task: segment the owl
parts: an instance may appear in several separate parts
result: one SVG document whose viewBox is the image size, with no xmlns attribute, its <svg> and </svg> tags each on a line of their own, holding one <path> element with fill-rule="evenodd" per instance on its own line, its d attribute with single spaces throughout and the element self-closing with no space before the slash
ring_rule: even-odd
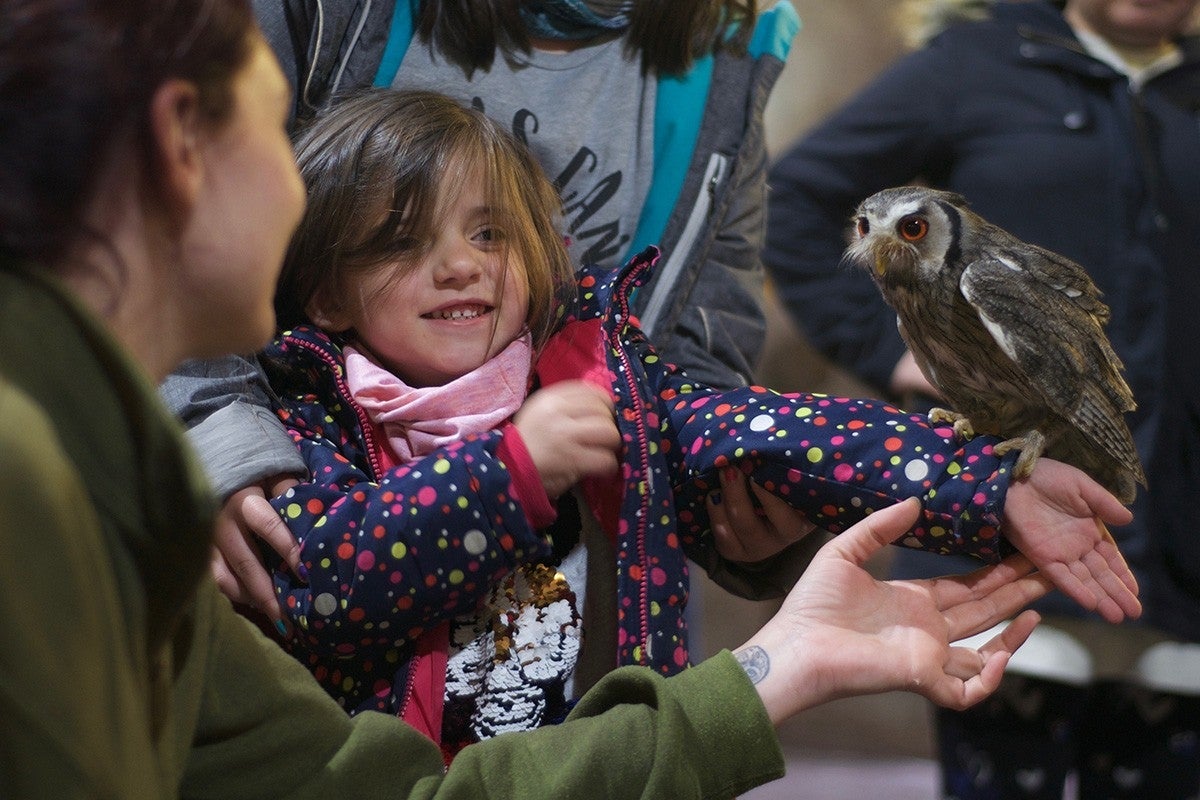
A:
<svg viewBox="0 0 1200 800">
<path fill-rule="evenodd" d="M 1020 450 L 1014 470 L 1016 478 L 1028 476 L 1041 454 L 1079 467 L 1128 505 L 1146 479 L 1123 413 L 1135 409 L 1133 396 L 1121 373 L 1123 366 L 1103 331 L 1110 312 L 1084 268 L 1058 254 L 1020 240 L 971 211 L 962 195 L 913 186 L 886 189 L 864 200 L 857 209 L 847 260 L 867 269 L 886 301 L 896 312 L 899 329 L 926 378 L 939 390 L 951 409 L 934 408 L 930 413 L 931 422 L 951 422 L 960 437 L 984 433 L 1001 437 L 997 452 Z"/>
</svg>

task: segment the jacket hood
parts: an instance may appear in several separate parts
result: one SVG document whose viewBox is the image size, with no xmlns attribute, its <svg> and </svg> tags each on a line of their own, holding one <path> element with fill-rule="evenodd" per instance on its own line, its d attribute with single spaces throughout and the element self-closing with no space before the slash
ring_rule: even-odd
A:
<svg viewBox="0 0 1200 800">
<path fill-rule="evenodd" d="M 1062 0 L 903 0 L 896 12 L 895 21 L 907 45 L 915 49 L 922 47 L 946 29 L 958 23 L 985 20 L 993 17 L 1028 22 L 1038 20 L 1045 22 L 1049 13 L 1054 15 L 1056 24 L 1067 25 L 1060 15 L 1067 2 Z M 1183 42 L 1186 49 L 1194 49 L 1196 36 L 1200 31 L 1200 12 L 1184 30 Z"/>
</svg>

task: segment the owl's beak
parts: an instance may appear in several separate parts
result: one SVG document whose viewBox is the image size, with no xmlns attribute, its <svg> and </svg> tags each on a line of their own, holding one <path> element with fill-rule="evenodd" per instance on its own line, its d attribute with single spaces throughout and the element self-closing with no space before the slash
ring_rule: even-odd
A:
<svg viewBox="0 0 1200 800">
<path fill-rule="evenodd" d="M 878 253 L 875 258 L 875 270 L 877 275 L 882 276 L 885 274 L 887 267 L 887 261 L 882 253 Z"/>
</svg>

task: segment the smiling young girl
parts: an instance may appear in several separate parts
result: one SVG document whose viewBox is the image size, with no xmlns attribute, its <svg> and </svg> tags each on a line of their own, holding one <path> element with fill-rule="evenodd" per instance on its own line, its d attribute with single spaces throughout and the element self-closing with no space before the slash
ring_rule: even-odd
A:
<svg viewBox="0 0 1200 800">
<path fill-rule="evenodd" d="M 729 563 L 715 552 L 705 500 L 723 470 L 741 470 L 826 529 L 838 531 L 883 507 L 917 495 L 925 510 L 903 541 L 938 552 L 968 552 L 994 561 L 1006 547 L 999 530 L 1072 597 L 1114 619 L 1139 612 L 1131 577 L 1098 519 L 1124 520 L 1125 509 L 1078 471 L 1044 458 L 1029 482 L 1009 483 L 1012 454 L 999 458 L 987 436 L 959 445 L 950 432 L 877 402 L 777 392 L 759 387 L 721 392 L 699 385 L 659 359 L 629 314 L 629 296 L 658 259 L 653 248 L 617 272 L 590 268 L 574 278 L 558 226 L 558 194 L 520 143 L 481 113 L 435 93 L 375 90 L 339 103 L 303 134 L 296 148 L 310 203 L 286 260 L 276 303 L 284 331 L 262 360 L 312 478 L 273 502 L 301 542 L 306 582 L 281 565 L 275 582 L 297 631 L 285 644 L 351 713 L 367 709 L 395 712 L 447 746 L 554 721 L 585 682 L 585 665 L 645 664 L 667 675 L 686 668 L 687 557 L 753 575 L 757 565 Z"/>
</svg>

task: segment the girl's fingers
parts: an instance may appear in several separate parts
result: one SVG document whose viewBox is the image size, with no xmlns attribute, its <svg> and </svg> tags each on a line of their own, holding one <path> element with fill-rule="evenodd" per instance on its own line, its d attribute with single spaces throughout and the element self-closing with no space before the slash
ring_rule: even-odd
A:
<svg viewBox="0 0 1200 800">
<path fill-rule="evenodd" d="M 949 639 L 953 642 L 974 635 L 1016 614 L 1021 610 L 1050 591 L 1052 584 L 1044 575 L 1034 574 L 1019 578 L 999 587 L 983 596 L 943 608 L 943 613 L 948 627 Z"/>
</svg>

